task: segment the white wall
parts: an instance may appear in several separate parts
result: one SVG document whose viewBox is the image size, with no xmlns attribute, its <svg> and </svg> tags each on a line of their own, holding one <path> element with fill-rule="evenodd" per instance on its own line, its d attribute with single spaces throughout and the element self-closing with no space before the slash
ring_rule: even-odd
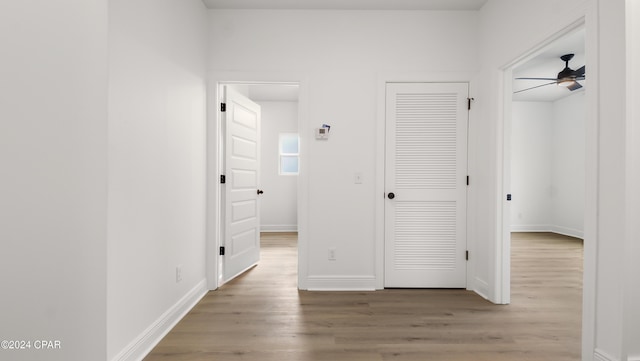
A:
<svg viewBox="0 0 640 361">
<path fill-rule="evenodd" d="M 622 297 L 624 290 L 620 275 L 624 274 L 625 214 L 626 195 L 625 191 L 626 157 L 626 122 L 625 71 L 626 67 L 625 50 L 625 0 L 620 0 L 598 1 L 599 17 L 599 67 L 598 82 L 599 108 L 598 139 L 599 145 L 598 160 L 598 184 L 597 189 L 598 213 L 596 235 L 597 252 L 595 274 L 596 281 L 595 298 L 595 352 L 602 356 L 613 359 L 623 359 L 623 330 Z"/>
<path fill-rule="evenodd" d="M 586 105 L 584 91 L 559 100 L 553 103 L 552 137 L 551 182 L 552 188 L 551 192 L 552 198 L 551 209 L 552 223 L 551 231 L 580 238 L 584 237 L 584 213 L 585 173 L 585 128 L 586 116 L 585 111 Z"/>
<path fill-rule="evenodd" d="M 591 68 L 587 96 L 587 144 L 585 218 L 585 266 L 583 334 L 583 360 L 627 360 L 625 352 L 638 342 L 633 337 L 637 329 L 623 327 L 626 315 L 622 311 L 623 295 L 638 289 L 620 279 L 626 269 L 633 269 L 625 255 L 625 245 L 629 250 L 633 249 L 625 238 L 626 221 L 626 188 L 627 162 L 625 127 L 627 123 L 625 87 L 626 72 L 625 49 L 625 0 L 557 1 L 535 1 L 490 0 L 482 10 L 483 46 L 483 69 L 478 85 L 483 87 L 483 119 L 501 119 L 502 105 L 500 101 L 501 68 L 535 47 L 583 15 L 587 13 L 587 62 Z M 498 177 L 492 173 L 499 167 L 499 158 L 493 159 L 492 155 L 499 154 L 499 146 L 484 150 L 477 144 L 471 147 L 479 152 L 474 156 L 495 164 L 486 175 L 489 179 Z M 487 126 L 487 136 L 501 134 L 500 123 Z M 487 250 L 489 255 L 498 253 L 501 244 L 489 241 L 486 245 L 496 249 Z M 499 226 L 499 212 L 486 217 L 486 221 Z M 498 198 L 487 199 L 486 204 L 499 204 Z M 500 275 L 499 262 L 494 270 Z M 573 14 L 575 19 L 568 18 L 566 14 Z"/>
<path fill-rule="evenodd" d="M 307 228 L 306 263 L 311 288 L 320 284 L 333 288 L 350 287 L 374 288 L 375 275 L 375 202 L 377 198 L 374 191 L 376 152 L 375 134 L 377 110 L 377 78 L 383 72 L 407 73 L 424 72 L 469 72 L 477 69 L 477 12 L 306 11 L 248 11 L 210 10 L 210 57 L 209 68 L 213 74 L 228 71 L 261 74 L 302 73 L 301 99 L 306 98 L 302 111 L 308 116 L 304 119 L 310 131 L 300 134 L 303 145 L 303 171 L 308 180 L 307 206 L 309 223 Z M 331 138 L 327 141 L 316 141 L 311 130 L 324 123 L 331 124 Z M 337 247 L 337 261 L 327 261 L 328 247 Z M 364 184 L 354 184 L 354 172 L 362 172 Z"/>
<path fill-rule="evenodd" d="M 108 359 L 134 359 L 145 352 L 205 291 L 205 141 L 206 32 L 206 10 L 200 0 L 111 0 L 109 4 L 109 128 L 108 297 Z M 182 282 L 176 282 L 176 266 L 182 266 Z"/>
<path fill-rule="evenodd" d="M 107 6 L 106 0 L 62 0 L 53 2 L 0 1 L 0 245 L 0 290 L 0 340 L 59 340 L 62 348 L 54 350 L 36 350 L 34 342 L 31 349 L 15 351 L 0 349 L 0 358 L 4 360 L 42 360 L 55 361 L 78 360 L 104 360 L 106 353 L 106 222 L 107 200 L 106 190 L 107 168 Z"/>
<path fill-rule="evenodd" d="M 631 220 L 640 220 L 640 109 L 637 101 L 640 97 L 640 70 L 637 66 L 640 60 L 640 3 L 630 0 L 625 3 L 627 7 L 627 31 L 626 35 L 627 55 L 627 92 L 626 96 L 627 106 L 627 176 L 627 217 Z M 637 276 L 640 272 L 640 262 L 636 262 L 640 257 L 640 222 L 627 222 L 625 255 L 626 275 L 624 300 L 625 340 L 626 351 L 629 361 L 640 361 L 640 334 L 640 306 L 640 283 Z"/>
<path fill-rule="evenodd" d="M 281 133 L 298 133 L 298 102 L 264 101 L 258 102 L 261 107 L 262 124 L 261 143 L 261 188 L 265 193 L 261 195 L 261 231 L 297 231 L 297 188 L 298 176 L 284 175 L 279 175 L 279 137 Z"/>
<path fill-rule="evenodd" d="M 549 231 L 582 238 L 584 231 L 585 153 L 585 93 L 581 92 L 553 102 L 514 102 L 512 106 L 511 161 L 511 190 L 513 197 L 511 208 L 511 231 Z"/>
<path fill-rule="evenodd" d="M 513 197 L 511 207 L 511 231 L 549 231 L 553 222 L 552 209 L 552 157 L 554 157 L 552 132 L 553 112 L 553 104 L 549 102 L 513 102 L 512 107 L 511 158 L 511 192 Z"/>
<path fill-rule="evenodd" d="M 502 262 L 497 256 L 508 258 L 508 250 L 502 240 L 504 236 L 502 226 L 503 218 L 502 209 L 506 204 L 506 195 L 511 189 L 502 189 L 502 175 L 503 124 L 501 120 L 505 107 L 502 90 L 504 84 L 503 69 L 557 33 L 584 16 L 589 0 L 575 0 L 559 2 L 552 0 L 533 1 L 519 0 L 489 0 L 480 12 L 481 30 L 481 71 L 472 85 L 476 92 L 473 112 L 479 121 L 470 123 L 470 131 L 473 135 L 469 141 L 469 171 L 476 186 L 472 186 L 469 195 L 469 212 L 476 215 L 469 232 L 477 237 L 478 243 L 474 251 L 477 266 L 476 275 L 478 284 L 486 284 L 486 294 L 488 298 L 497 302 L 505 302 L 505 297 L 502 287 Z M 485 211 L 494 208 L 495 212 Z"/>
</svg>

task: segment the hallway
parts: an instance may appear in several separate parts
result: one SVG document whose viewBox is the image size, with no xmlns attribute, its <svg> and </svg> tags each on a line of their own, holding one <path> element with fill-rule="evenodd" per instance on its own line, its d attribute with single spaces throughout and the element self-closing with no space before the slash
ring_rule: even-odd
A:
<svg viewBox="0 0 640 361">
<path fill-rule="evenodd" d="M 164 339 L 147 357 L 145 361 L 255 360 L 374 361 L 384 360 L 477 361 L 575 361 L 580 359 L 582 284 L 582 240 L 548 233 L 514 233 L 512 237 L 512 305 L 496 306 L 473 293 L 463 290 L 407 290 L 397 289 L 372 292 L 314 292 L 298 291 L 296 283 L 297 253 L 295 234 L 266 234 L 262 237 L 262 260 L 258 266 L 217 290 L 209 293 Z"/>
</svg>

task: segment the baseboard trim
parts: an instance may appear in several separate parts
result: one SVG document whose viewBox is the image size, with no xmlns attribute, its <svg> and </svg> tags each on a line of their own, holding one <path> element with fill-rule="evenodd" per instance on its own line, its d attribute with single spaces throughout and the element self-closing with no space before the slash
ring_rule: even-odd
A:
<svg viewBox="0 0 640 361">
<path fill-rule="evenodd" d="M 510 229 L 512 233 L 513 232 L 550 232 L 553 226 L 549 225 L 511 225 Z"/>
<path fill-rule="evenodd" d="M 162 339 L 207 293 L 206 280 L 202 280 L 190 291 L 163 314 L 135 339 L 111 360 L 113 361 L 141 361 Z"/>
<path fill-rule="evenodd" d="M 511 232 L 528 232 L 537 233 L 548 232 L 555 233 L 572 237 L 583 239 L 584 237 L 584 232 L 576 229 L 561 226 L 551 225 L 511 225 Z"/>
<path fill-rule="evenodd" d="M 600 349 L 595 349 L 594 352 L 594 361 L 619 361 L 618 359 L 608 354 L 604 351 Z"/>
<path fill-rule="evenodd" d="M 552 226 L 551 231 L 555 233 L 572 237 L 582 239 L 584 238 L 584 232 L 576 229 L 566 227 L 558 226 Z"/>
<path fill-rule="evenodd" d="M 292 224 L 294 225 L 261 225 L 260 227 L 260 231 L 263 232 L 298 232 L 298 228 L 297 224 Z"/>
<path fill-rule="evenodd" d="M 476 277 L 474 280 L 474 284 L 472 287 L 472 291 L 476 293 L 482 297 L 487 300 L 491 300 L 489 296 L 488 297 L 489 291 L 489 286 L 487 282 Z"/>
<path fill-rule="evenodd" d="M 307 280 L 307 289 L 310 291 L 372 291 L 376 290 L 376 280 L 374 276 L 310 276 Z"/>
</svg>

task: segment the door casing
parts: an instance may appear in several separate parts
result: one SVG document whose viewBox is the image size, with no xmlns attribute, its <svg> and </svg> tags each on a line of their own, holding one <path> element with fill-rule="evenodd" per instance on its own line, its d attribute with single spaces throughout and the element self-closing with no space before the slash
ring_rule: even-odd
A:
<svg viewBox="0 0 640 361">
<path fill-rule="evenodd" d="M 209 110 L 207 114 L 207 191 L 206 212 L 207 216 L 206 225 L 206 270 L 207 286 L 209 290 L 216 290 L 221 284 L 222 273 L 220 268 L 219 251 L 224 233 L 223 215 L 221 209 L 223 198 L 219 177 L 223 171 L 222 167 L 224 151 L 220 140 L 223 135 L 222 118 L 220 109 L 223 93 L 222 89 L 223 85 L 239 84 L 294 84 L 299 86 L 298 115 L 298 131 L 303 134 L 311 130 L 306 124 L 308 104 L 307 78 L 304 74 L 294 73 L 255 73 L 233 72 L 215 72 L 210 75 L 208 86 L 207 106 Z M 308 210 L 306 206 L 308 202 L 308 177 L 304 167 L 306 163 L 306 142 L 300 142 L 300 162 L 301 166 L 298 180 L 298 289 L 306 289 L 307 271 L 307 248 Z"/>
</svg>

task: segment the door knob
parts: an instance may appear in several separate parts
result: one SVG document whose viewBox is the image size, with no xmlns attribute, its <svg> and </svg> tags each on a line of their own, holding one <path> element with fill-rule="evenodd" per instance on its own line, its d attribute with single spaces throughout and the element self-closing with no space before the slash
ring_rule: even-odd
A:
<svg viewBox="0 0 640 361">
<path fill-rule="evenodd" d="M 264 193 L 264 191 L 259 189 L 257 191 L 258 196 L 259 195 L 260 195 Z"/>
<path fill-rule="evenodd" d="M 392 192 L 388 194 L 388 198 L 390 199 L 394 199 L 395 198 L 395 194 Z"/>
</svg>

